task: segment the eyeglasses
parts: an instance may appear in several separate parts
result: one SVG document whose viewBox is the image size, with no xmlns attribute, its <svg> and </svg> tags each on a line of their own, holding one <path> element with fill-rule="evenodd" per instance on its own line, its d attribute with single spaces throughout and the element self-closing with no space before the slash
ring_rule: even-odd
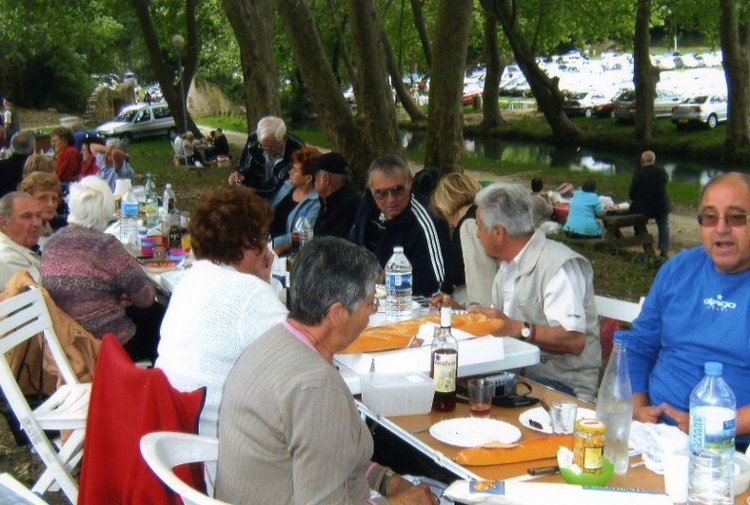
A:
<svg viewBox="0 0 750 505">
<path fill-rule="evenodd" d="M 733 214 L 725 214 L 723 217 L 724 222 L 731 227 L 745 226 L 747 223 L 747 214 L 739 213 L 735 213 Z M 700 226 L 707 227 L 715 227 L 722 217 L 718 214 L 710 213 L 706 213 L 697 215 L 697 220 Z"/>
<path fill-rule="evenodd" d="M 261 149 L 265 151 L 277 151 L 281 149 L 282 148 L 282 144 L 277 144 L 267 145 L 259 144 L 260 149 Z"/>
<path fill-rule="evenodd" d="M 406 189 L 404 185 L 398 185 L 391 188 L 385 189 L 377 189 L 371 190 L 373 195 L 376 200 L 384 200 L 390 195 L 395 198 L 397 198 L 403 195 Z"/>
</svg>

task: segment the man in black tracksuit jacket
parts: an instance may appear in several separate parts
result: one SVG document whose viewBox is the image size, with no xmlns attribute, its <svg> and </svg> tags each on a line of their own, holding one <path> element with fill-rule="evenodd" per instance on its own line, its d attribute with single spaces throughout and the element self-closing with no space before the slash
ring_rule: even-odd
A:
<svg viewBox="0 0 750 505">
<path fill-rule="evenodd" d="M 397 156 L 389 155 L 377 159 L 371 164 L 368 176 L 368 187 L 350 236 L 350 240 L 374 252 L 383 268 L 393 253 L 393 246 L 402 246 L 413 268 L 413 282 L 412 293 L 416 296 L 432 297 L 440 292 L 453 293 L 452 273 L 456 271 L 451 253 L 449 230 L 447 223 L 430 212 L 411 192 L 411 174 L 405 161 Z"/>
</svg>

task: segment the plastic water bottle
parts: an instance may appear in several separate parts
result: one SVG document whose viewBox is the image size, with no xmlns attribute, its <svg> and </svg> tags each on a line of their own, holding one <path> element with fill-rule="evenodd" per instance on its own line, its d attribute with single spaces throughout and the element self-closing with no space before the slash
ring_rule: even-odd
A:
<svg viewBox="0 0 750 505">
<path fill-rule="evenodd" d="M 301 210 L 292 230 L 292 254 L 296 254 L 301 248 L 313 238 L 313 227 L 307 216 L 307 209 Z"/>
<path fill-rule="evenodd" d="M 131 187 L 123 197 L 121 202 L 120 217 L 120 240 L 123 244 L 128 245 L 137 246 L 139 225 L 138 219 L 139 213 L 139 203 L 137 198 Z"/>
<path fill-rule="evenodd" d="M 146 222 L 145 224 L 147 228 L 153 228 L 159 224 L 158 205 L 158 199 L 156 187 L 153 181 L 153 177 L 151 173 L 146 173 L 145 189 L 146 195 L 145 206 Z"/>
<path fill-rule="evenodd" d="M 385 266 L 385 285 L 387 294 L 386 299 L 386 314 L 391 317 L 402 318 L 411 316 L 412 310 L 412 266 L 408 259 L 404 254 L 402 246 L 395 246 L 393 250 L 393 254 Z"/>
<path fill-rule="evenodd" d="M 689 432 L 690 456 L 688 483 L 688 503 L 693 504 L 718 505 L 730 505 L 734 503 L 734 489 L 733 458 L 735 450 L 736 416 L 736 402 L 734 394 L 721 376 L 723 367 L 720 362 L 706 362 L 704 366 L 704 377 L 693 390 L 690 396 L 690 428 Z"/>
<path fill-rule="evenodd" d="M 607 424 L 604 451 L 604 455 L 613 463 L 616 474 L 625 474 L 629 466 L 628 447 L 628 442 L 633 412 L 633 398 L 628 368 L 626 352 L 626 343 L 622 334 L 615 333 L 614 346 L 605 371 L 598 394 L 596 410 L 597 418 Z"/>
</svg>

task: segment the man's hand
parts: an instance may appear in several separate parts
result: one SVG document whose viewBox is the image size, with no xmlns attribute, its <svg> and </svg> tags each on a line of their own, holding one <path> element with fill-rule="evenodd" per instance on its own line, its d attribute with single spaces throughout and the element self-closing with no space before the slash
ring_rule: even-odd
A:
<svg viewBox="0 0 750 505">
<path fill-rule="evenodd" d="M 454 309 L 462 309 L 464 308 L 449 295 L 441 292 L 428 300 L 429 306 L 439 309 L 443 306 L 450 307 Z"/>
<path fill-rule="evenodd" d="M 244 175 L 236 171 L 235 171 L 230 174 L 230 175 L 228 179 L 228 183 L 233 185 L 237 185 L 241 184 L 244 180 Z"/>
<path fill-rule="evenodd" d="M 400 477 L 394 475 L 390 480 L 392 481 L 397 480 L 402 482 L 392 484 L 389 481 L 389 492 L 387 496 L 389 505 L 435 505 L 439 504 L 439 498 L 434 495 L 426 484 L 413 485 Z M 391 494 L 390 489 L 399 489 Z"/>
<path fill-rule="evenodd" d="M 658 423 L 661 416 L 664 412 L 663 405 L 657 406 L 646 405 L 644 406 L 634 406 L 634 411 L 633 416 L 635 420 L 646 423 Z"/>
<path fill-rule="evenodd" d="M 506 315 L 499 310 L 491 307 L 475 306 L 470 306 L 468 309 L 469 312 L 475 313 L 479 313 L 483 314 L 489 318 L 494 319 L 500 319 L 506 322 L 510 319 Z"/>
<path fill-rule="evenodd" d="M 689 413 L 680 410 L 666 403 L 662 403 L 660 407 L 662 408 L 663 414 L 670 418 L 676 422 L 680 430 L 686 433 L 690 432 L 689 431 Z"/>
</svg>

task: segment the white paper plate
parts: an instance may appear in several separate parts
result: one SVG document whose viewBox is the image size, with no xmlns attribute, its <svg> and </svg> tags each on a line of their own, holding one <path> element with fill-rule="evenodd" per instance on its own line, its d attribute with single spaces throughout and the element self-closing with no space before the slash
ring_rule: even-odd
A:
<svg viewBox="0 0 750 505">
<path fill-rule="evenodd" d="M 460 447 L 472 447 L 495 441 L 506 443 L 513 443 L 521 439 L 521 433 L 518 428 L 506 422 L 487 418 L 455 418 L 436 423 L 430 429 L 430 434 L 438 440 L 448 444 Z"/>
<path fill-rule="evenodd" d="M 549 414 L 543 407 L 536 407 L 522 412 L 519 416 L 519 420 L 523 426 L 529 429 L 543 433 L 552 434 L 551 421 Z M 589 418 L 596 418 L 596 412 L 590 409 L 578 407 L 576 417 L 576 419 Z M 532 419 L 543 426 L 543 430 L 531 425 L 529 421 Z"/>
</svg>

